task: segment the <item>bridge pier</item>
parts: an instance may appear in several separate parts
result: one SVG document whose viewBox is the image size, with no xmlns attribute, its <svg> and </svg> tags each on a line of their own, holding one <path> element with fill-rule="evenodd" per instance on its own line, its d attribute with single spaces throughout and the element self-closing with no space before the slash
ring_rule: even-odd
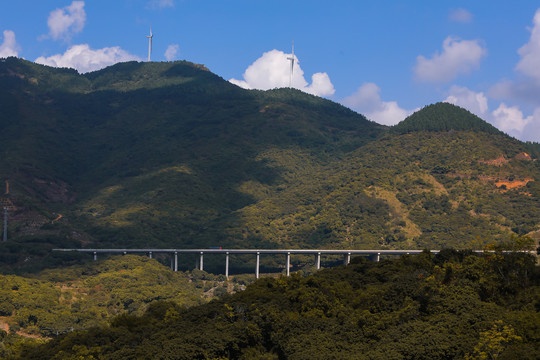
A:
<svg viewBox="0 0 540 360">
<path fill-rule="evenodd" d="M 228 281 L 229 278 L 229 252 L 226 252 L 225 267 L 225 276 Z"/>
<path fill-rule="evenodd" d="M 205 253 L 201 252 L 200 253 L 199 269 L 199 270 L 203 271 L 203 254 Z"/>
<path fill-rule="evenodd" d="M 152 252 L 150 252 L 152 251 L 148 252 L 148 256 L 151 260 L 152 258 Z"/>
<path fill-rule="evenodd" d="M 259 278 L 259 274 L 260 258 L 260 252 L 257 252 L 256 255 L 256 269 L 255 274 L 257 280 Z"/>
<path fill-rule="evenodd" d="M 286 265 L 286 275 L 287 277 L 290 276 L 290 252 L 287 252 Z"/>
<path fill-rule="evenodd" d="M 350 251 L 349 253 L 345 254 L 344 257 L 344 264 L 347 265 L 350 263 L 351 255 Z"/>
<path fill-rule="evenodd" d="M 93 260 L 96 261 L 97 261 L 97 252 L 93 252 Z"/>
<path fill-rule="evenodd" d="M 178 270 L 178 253 L 176 252 L 174 252 L 171 257 L 171 269 L 172 271 L 177 272 Z"/>
<path fill-rule="evenodd" d="M 318 270 L 320 269 L 321 259 L 321 254 L 319 251 L 316 255 L 316 269 Z"/>
<path fill-rule="evenodd" d="M 370 256 L 370 258 L 372 261 L 379 262 L 380 260 L 380 253 L 376 253 L 378 254 L 374 254 Z"/>
</svg>

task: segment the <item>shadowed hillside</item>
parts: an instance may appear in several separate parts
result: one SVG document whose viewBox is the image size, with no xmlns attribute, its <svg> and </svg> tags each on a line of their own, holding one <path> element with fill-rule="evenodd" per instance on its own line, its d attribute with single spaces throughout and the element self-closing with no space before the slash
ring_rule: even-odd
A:
<svg viewBox="0 0 540 360">
<path fill-rule="evenodd" d="M 83 76 L 72 70 L 51 68 L 11 57 L 0 63 L 0 184 L 9 183 L 9 193 L 1 195 L 0 201 L 9 207 L 8 242 L 0 245 L 0 262 L 4 268 L 43 268 L 65 260 L 49 253 L 53 247 L 253 247 L 370 248 L 469 247 L 526 234 L 536 236 L 539 229 L 540 170 L 538 144 L 525 144 L 505 135 L 467 111 L 449 104 L 429 105 L 389 130 L 338 104 L 288 88 L 266 91 L 244 90 L 220 78 L 201 65 L 186 62 L 154 63 L 122 63 Z"/>
</svg>

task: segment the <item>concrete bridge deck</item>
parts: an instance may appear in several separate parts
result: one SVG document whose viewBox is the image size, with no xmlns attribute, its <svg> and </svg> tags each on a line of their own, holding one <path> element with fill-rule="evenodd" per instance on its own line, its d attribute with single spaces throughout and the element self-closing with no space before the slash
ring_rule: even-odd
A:
<svg viewBox="0 0 540 360">
<path fill-rule="evenodd" d="M 62 252 L 75 252 L 88 253 L 93 255 L 94 260 L 97 260 L 98 254 L 145 254 L 152 258 L 153 254 L 167 254 L 171 255 L 171 269 L 178 272 L 178 254 L 199 254 L 197 269 L 204 270 L 204 254 L 221 254 L 225 255 L 225 276 L 229 278 L 229 255 L 234 254 L 252 254 L 256 256 L 255 276 L 259 279 L 260 263 L 260 255 L 277 254 L 281 254 L 286 255 L 286 263 L 285 265 L 287 277 L 290 275 L 290 257 L 295 254 L 310 255 L 315 255 L 315 267 L 320 270 L 321 258 L 322 255 L 342 255 L 344 258 L 344 264 L 348 264 L 352 255 L 368 256 L 375 261 L 379 261 L 381 256 L 392 255 L 419 254 L 425 250 L 356 250 L 352 249 L 348 250 L 308 249 L 223 249 L 219 248 L 197 249 L 160 249 L 156 248 L 138 249 L 130 249 L 120 248 L 116 249 L 53 249 L 53 251 Z M 440 250 L 430 250 L 431 253 L 438 253 Z"/>
</svg>

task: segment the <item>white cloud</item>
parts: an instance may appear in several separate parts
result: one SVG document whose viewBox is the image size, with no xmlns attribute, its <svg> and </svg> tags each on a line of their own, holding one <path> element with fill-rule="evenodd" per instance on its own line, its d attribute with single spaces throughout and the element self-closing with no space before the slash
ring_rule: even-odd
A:
<svg viewBox="0 0 540 360">
<path fill-rule="evenodd" d="M 459 9 L 451 9 L 449 15 L 449 19 L 456 22 L 467 23 L 473 22 L 472 21 L 473 17 L 472 13 L 471 13 L 465 9 L 461 8 L 457 8 Z"/>
<path fill-rule="evenodd" d="M 534 113 L 533 113 L 531 121 L 526 124 L 521 134 L 520 139 L 524 141 L 529 141 L 540 142 L 540 107 L 535 109 Z"/>
<path fill-rule="evenodd" d="M 400 108 L 396 101 L 386 102 L 381 100 L 380 95 L 380 89 L 375 83 L 364 83 L 356 92 L 342 100 L 341 103 L 363 114 L 369 119 L 381 124 L 388 125 L 394 125 L 406 118 L 406 117 L 413 112 Z"/>
<path fill-rule="evenodd" d="M 528 43 L 521 47 L 518 52 L 521 58 L 516 67 L 517 70 L 530 77 L 540 84 L 540 9 L 538 9 L 534 16 L 533 22 L 534 26 L 531 30 L 531 35 Z"/>
<path fill-rule="evenodd" d="M 39 57 L 34 62 L 55 67 L 64 67 L 73 68 L 82 73 L 98 70 L 116 63 L 135 60 L 140 61 L 138 57 L 127 52 L 119 47 L 108 47 L 100 49 L 90 49 L 89 45 L 85 44 L 71 46 L 64 54 L 59 54 L 48 57 Z"/>
<path fill-rule="evenodd" d="M 165 58 L 169 61 L 171 61 L 175 59 L 179 50 L 179 45 L 177 44 L 173 44 L 169 45 L 164 54 Z"/>
<path fill-rule="evenodd" d="M 429 59 L 421 55 L 417 56 L 417 63 L 414 69 L 416 78 L 420 81 L 437 83 L 450 81 L 460 74 L 467 74 L 479 66 L 481 59 L 487 55 L 487 50 L 480 40 L 462 40 L 452 37 L 447 37 L 443 42 L 443 50 L 441 54 L 436 53 Z"/>
<path fill-rule="evenodd" d="M 151 0 L 149 4 L 151 8 L 156 9 L 160 9 L 168 7 L 174 7 L 174 0 Z"/>
<path fill-rule="evenodd" d="M 334 94 L 335 90 L 333 85 L 327 73 L 326 72 L 322 73 L 319 72 L 312 75 L 312 83 L 303 90 L 308 93 L 316 95 L 325 96 L 329 96 Z"/>
<path fill-rule="evenodd" d="M 528 125 L 533 119 L 533 115 L 525 117 L 520 109 L 516 106 L 509 107 L 505 104 L 501 103 L 498 109 L 492 112 L 493 120 L 494 123 L 497 128 L 511 135 L 519 137 L 522 133 L 526 125 Z"/>
<path fill-rule="evenodd" d="M 518 50 L 520 58 L 515 70 L 526 76 L 520 76 L 515 80 L 504 79 L 492 86 L 489 90 L 489 96 L 494 98 L 521 103 L 525 103 L 536 108 L 540 108 L 540 97 L 537 95 L 540 94 L 540 8 L 535 13 L 533 21 L 534 25 L 531 31 L 531 35 L 529 41 Z"/>
<path fill-rule="evenodd" d="M 54 40 L 61 38 L 69 40 L 73 34 L 83 31 L 86 19 L 86 14 L 84 9 L 85 1 L 73 1 L 69 6 L 53 10 L 49 15 L 47 22 L 49 29 L 49 34 Z"/>
<path fill-rule="evenodd" d="M 478 116 L 484 119 L 488 109 L 488 100 L 482 91 L 478 93 L 473 91 L 472 91 L 465 87 L 455 86 L 455 85 L 450 88 L 449 95 L 444 101 L 461 107 L 466 109 Z"/>
<path fill-rule="evenodd" d="M 275 49 L 264 54 L 246 69 L 243 75 L 243 80 L 231 79 L 229 81 L 234 84 L 247 89 L 258 89 L 265 90 L 289 86 L 290 78 L 290 62 L 287 58 L 291 55 Z M 295 57 L 292 81 L 291 80 L 292 87 L 314 95 L 323 96 L 330 96 L 334 94 L 335 90 L 327 73 L 317 73 L 312 76 L 312 83 L 308 84 L 304 77 L 304 73 L 298 63 L 298 59 Z"/>
<path fill-rule="evenodd" d="M 16 44 L 15 33 L 12 31 L 8 30 L 4 30 L 3 33 L 3 41 L 1 45 L 0 46 L 0 58 L 6 58 L 12 56 L 18 56 L 19 47 L 17 43 Z"/>
</svg>

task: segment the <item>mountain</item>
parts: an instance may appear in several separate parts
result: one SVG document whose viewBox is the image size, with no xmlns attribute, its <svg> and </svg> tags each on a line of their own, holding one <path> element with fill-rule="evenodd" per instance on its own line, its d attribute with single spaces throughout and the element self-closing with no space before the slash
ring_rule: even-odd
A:
<svg viewBox="0 0 540 360">
<path fill-rule="evenodd" d="M 371 248 L 472 247 L 527 234 L 534 236 L 540 228 L 540 173 L 538 144 L 525 144 L 502 133 L 465 110 L 449 104 L 435 104 L 426 107 L 392 128 L 381 126 L 336 103 L 292 89 L 262 91 L 241 89 L 210 72 L 206 67 L 184 61 L 164 63 L 122 63 L 82 76 L 73 70 L 52 68 L 13 58 L 0 61 L 0 180 L 7 185 L 0 202 L 8 207 L 8 242 L 0 244 L 0 262 L 5 270 L 39 268 L 70 260 L 49 252 L 53 247 L 140 247 L 203 248 L 211 246 L 277 248 Z"/>
</svg>

